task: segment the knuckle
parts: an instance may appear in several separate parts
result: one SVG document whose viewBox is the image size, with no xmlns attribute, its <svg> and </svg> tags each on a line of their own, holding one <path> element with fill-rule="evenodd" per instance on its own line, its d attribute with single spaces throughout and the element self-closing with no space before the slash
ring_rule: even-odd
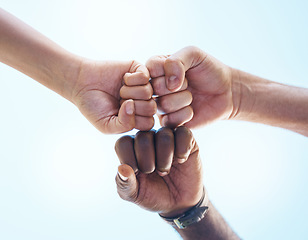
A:
<svg viewBox="0 0 308 240">
<path fill-rule="evenodd" d="M 149 81 L 149 75 L 148 77 L 147 73 L 143 72 L 141 74 L 141 80 L 143 84 L 147 84 Z"/>
<path fill-rule="evenodd" d="M 161 98 L 160 98 L 158 102 L 160 109 L 164 111 L 165 112 L 169 112 L 172 106 L 172 102 L 167 99 L 168 98 L 163 97 Z"/>
<path fill-rule="evenodd" d="M 150 83 L 149 83 L 145 85 L 144 94 L 145 94 L 145 98 L 147 99 L 151 99 L 153 94 L 153 89 Z"/>
<path fill-rule="evenodd" d="M 149 104 L 150 114 L 152 115 L 156 114 L 157 110 L 157 106 L 156 102 L 152 99 L 150 101 L 149 99 Z"/>
<path fill-rule="evenodd" d="M 160 137 L 160 141 L 167 144 L 171 142 L 172 139 L 171 135 L 167 134 L 162 134 Z"/>
<path fill-rule="evenodd" d="M 141 131 L 138 132 L 135 136 L 135 140 L 138 144 L 139 146 L 143 147 L 148 146 L 152 143 L 151 139 L 152 137 L 150 132 L 145 132 L 141 130 Z"/>
<path fill-rule="evenodd" d="M 154 119 L 153 117 L 149 117 L 145 122 L 143 126 L 142 126 L 140 130 L 144 131 L 148 131 L 152 129 L 154 125 Z"/>
<path fill-rule="evenodd" d="M 136 120 L 136 124 L 135 128 L 141 131 L 137 133 L 135 137 L 135 141 L 140 147 L 141 145 L 144 147 L 151 146 L 153 139 L 153 133 L 150 131 L 151 132 L 147 132 L 147 131 L 151 130 L 154 125 L 154 118 L 153 116 L 149 117 L 138 117 L 137 115 Z M 147 136 L 142 136 L 144 135 L 149 135 Z"/>
<path fill-rule="evenodd" d="M 142 65 L 137 61 L 136 60 L 132 60 L 130 72 L 135 72 L 138 68 L 138 67 Z"/>
<path fill-rule="evenodd" d="M 146 65 L 148 68 L 158 57 L 159 59 L 159 55 L 156 55 L 152 56 L 147 60 Z"/>
<path fill-rule="evenodd" d="M 152 89 L 153 87 L 153 92 L 157 95 L 162 95 L 162 94 L 164 90 L 165 88 L 166 90 L 166 86 L 164 78 L 163 79 L 159 78 L 156 79 L 152 81 L 151 80 Z"/>
<path fill-rule="evenodd" d="M 154 118 L 155 117 L 151 117 L 148 122 L 148 130 L 152 129 L 154 126 L 154 121 L 155 123 Z"/>
<path fill-rule="evenodd" d="M 163 143 L 164 145 L 164 143 L 169 144 L 171 142 L 173 142 L 174 137 L 173 132 L 170 128 L 164 127 L 162 128 L 160 128 L 157 132 L 155 138 L 156 139 Z"/>
<path fill-rule="evenodd" d="M 173 64 L 177 64 L 181 61 L 180 60 L 179 58 L 174 56 L 171 56 L 167 58 L 165 62 L 166 65 Z"/>
<path fill-rule="evenodd" d="M 192 149 L 192 145 L 188 144 L 190 145 L 183 146 L 179 149 L 177 150 L 176 154 L 175 154 L 177 158 L 182 159 L 186 159 L 188 158 L 190 154 Z"/>
<path fill-rule="evenodd" d="M 182 116 L 181 114 L 182 118 L 181 118 L 182 120 L 182 124 L 189 122 L 193 117 L 194 115 L 193 108 L 189 105 L 187 106 L 180 112 L 182 112 Z"/>
<path fill-rule="evenodd" d="M 180 122 L 177 117 L 173 114 L 169 114 L 168 117 L 168 126 L 176 127 L 179 126 Z"/>
<path fill-rule="evenodd" d="M 150 99 L 150 100 L 143 101 L 145 102 L 141 104 L 143 105 L 136 106 L 138 107 L 137 111 L 138 109 L 138 116 L 139 114 L 146 117 L 150 117 L 156 114 L 157 110 L 157 105 L 154 99 Z"/>
<path fill-rule="evenodd" d="M 127 146 L 128 143 L 132 142 L 133 138 L 133 136 L 127 135 L 126 135 L 122 137 L 117 140 L 115 144 L 115 151 L 118 152 L 122 150 L 125 146 Z"/>
<path fill-rule="evenodd" d="M 190 129 L 184 126 L 181 126 L 177 128 L 176 131 L 177 136 L 181 138 L 184 137 L 182 138 L 186 138 L 188 137 L 193 138 L 193 137 L 192 133 Z"/>
<path fill-rule="evenodd" d="M 190 91 L 186 90 L 186 93 L 188 97 L 188 105 L 192 103 L 193 99 L 192 93 Z"/>
<path fill-rule="evenodd" d="M 191 120 L 193 118 L 194 114 L 193 108 L 190 106 L 189 105 L 187 109 L 189 116 L 189 120 Z"/>
<path fill-rule="evenodd" d="M 132 73 L 125 73 L 123 77 L 124 82 L 125 84 L 127 80 L 131 74 Z"/>
<path fill-rule="evenodd" d="M 155 77 L 159 75 L 160 72 L 158 68 L 157 67 L 153 65 L 154 66 L 151 65 L 147 67 L 149 68 L 148 69 L 151 77 Z"/>
<path fill-rule="evenodd" d="M 157 56 L 153 56 L 146 62 L 146 66 L 149 72 L 151 77 L 156 77 L 162 74 L 162 64 L 164 61 L 164 59 L 159 55 L 155 55 Z"/>
<path fill-rule="evenodd" d="M 193 97 L 190 91 L 189 90 L 185 90 L 181 92 L 178 94 L 182 97 L 180 98 L 182 101 L 183 108 L 185 106 L 191 105 L 190 104 L 192 103 Z"/>
<path fill-rule="evenodd" d="M 184 122 L 184 123 L 188 122 L 193 119 L 194 114 L 193 110 L 191 106 L 188 106 L 186 110 L 186 114 L 187 116 Z"/>
<path fill-rule="evenodd" d="M 186 46 L 188 47 L 184 48 L 190 52 L 198 52 L 201 50 L 199 48 L 193 45 L 189 45 L 191 46 Z"/>
<path fill-rule="evenodd" d="M 120 90 L 120 97 L 125 97 L 126 96 L 127 88 L 125 85 L 121 87 Z"/>
<path fill-rule="evenodd" d="M 152 56 L 148 59 L 146 63 L 146 67 L 150 67 L 155 65 L 155 63 L 156 65 L 158 61 L 159 62 L 165 57 L 162 55 L 155 55 L 153 56 Z"/>
<path fill-rule="evenodd" d="M 185 90 L 185 94 L 186 93 L 188 97 L 192 99 L 193 98 L 192 94 L 189 90 Z"/>
</svg>

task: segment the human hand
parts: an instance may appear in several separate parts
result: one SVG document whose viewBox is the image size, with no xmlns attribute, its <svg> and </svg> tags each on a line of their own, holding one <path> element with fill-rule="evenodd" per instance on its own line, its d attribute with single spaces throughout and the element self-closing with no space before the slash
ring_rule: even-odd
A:
<svg viewBox="0 0 308 240">
<path fill-rule="evenodd" d="M 149 81 L 149 74 L 146 67 L 134 61 L 124 62 L 113 62 L 109 61 L 102 62 L 87 60 L 83 60 L 79 72 L 72 94 L 72 101 L 79 109 L 84 116 L 99 130 L 104 133 L 120 133 L 128 131 L 134 128 L 145 131 L 151 129 L 154 124 L 154 120 L 153 116 L 156 112 L 156 104 L 152 97 L 153 91 Z"/>
<path fill-rule="evenodd" d="M 202 168 L 199 153 L 199 149 L 190 130 L 183 126 L 173 130 L 166 128 L 162 128 L 157 131 L 139 132 L 135 136 L 126 136 L 122 137 L 116 142 L 115 149 L 121 163 L 118 169 L 118 173 L 116 180 L 119 196 L 125 200 L 130 201 L 148 210 L 160 213 L 162 216 L 169 217 L 180 215 L 196 204 L 201 198 L 203 192 L 202 173 Z"/>
<path fill-rule="evenodd" d="M 162 126 L 175 127 L 183 124 L 190 128 L 198 127 L 209 123 L 219 119 L 227 119 L 233 115 L 232 76 L 232 69 L 206 53 L 200 49 L 195 47 L 187 47 L 169 56 L 154 56 L 147 61 L 146 65 L 150 73 L 154 94 L 159 96 L 157 100 L 158 109 L 164 113 L 159 115 L 159 117 Z"/>
</svg>

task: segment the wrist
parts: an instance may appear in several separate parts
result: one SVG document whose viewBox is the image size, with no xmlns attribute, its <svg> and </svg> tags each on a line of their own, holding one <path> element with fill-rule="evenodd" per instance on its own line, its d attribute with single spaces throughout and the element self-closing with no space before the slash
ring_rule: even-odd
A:
<svg viewBox="0 0 308 240">
<path fill-rule="evenodd" d="M 73 97 L 74 91 L 77 85 L 79 75 L 81 68 L 82 63 L 84 59 L 76 55 L 70 53 L 66 53 L 61 57 L 59 62 L 57 63 L 56 64 L 55 68 L 56 68 L 54 72 L 57 73 L 52 76 L 52 81 L 57 85 L 55 86 L 54 87 L 56 92 L 62 96 L 63 97 L 72 102 L 73 102 Z"/>
<path fill-rule="evenodd" d="M 159 215 L 162 217 L 168 217 L 166 218 L 172 217 L 170 218 L 176 217 L 181 215 L 190 209 L 194 206 L 198 204 L 198 203 L 202 198 L 204 194 L 204 190 L 206 193 L 206 191 L 202 183 L 200 183 L 200 186 L 199 186 L 196 194 L 192 196 L 191 195 L 182 203 L 180 205 L 178 201 L 177 206 L 173 205 L 172 204 L 172 209 L 168 209 L 164 211 L 159 212 Z"/>
<path fill-rule="evenodd" d="M 267 104 L 265 98 L 268 98 L 273 91 L 272 86 L 276 86 L 278 83 L 273 82 L 251 74 L 236 69 L 232 69 L 233 73 L 232 76 L 232 93 L 233 99 L 234 109 L 229 119 L 240 120 L 253 121 L 257 121 L 256 119 L 262 111 L 260 113 L 260 105 L 267 105 L 271 103 L 269 101 Z"/>
<path fill-rule="evenodd" d="M 233 106 L 233 110 L 229 118 L 229 120 L 244 120 L 246 115 L 253 111 L 253 108 L 255 100 L 255 95 L 253 90 L 254 88 L 253 83 L 254 82 L 250 80 L 248 73 L 232 68 L 232 80 L 231 86 L 232 96 Z"/>
<path fill-rule="evenodd" d="M 232 120 L 236 118 L 238 115 L 240 110 L 242 93 L 241 94 L 242 89 L 241 82 L 240 71 L 237 69 L 231 68 L 231 77 L 232 75 L 231 82 L 232 101 L 232 104 L 233 108 L 228 120 Z"/>
<path fill-rule="evenodd" d="M 224 219 L 215 208 L 209 200 L 208 209 L 204 218 L 200 221 L 184 229 L 174 228 L 181 236 L 184 240 L 199 239 L 209 240 L 218 239 L 227 239 L 238 240 L 240 239 L 227 223 Z"/>
<path fill-rule="evenodd" d="M 163 219 L 174 227 L 176 227 L 179 229 L 183 229 L 199 222 L 204 218 L 208 210 L 209 199 L 206 191 L 204 187 L 202 190 L 202 195 L 199 201 L 194 205 L 184 211 L 179 212 L 177 212 L 181 214 L 173 215 L 172 218 L 169 214 L 168 216 L 161 214 L 159 214 L 162 219 L 163 217 Z"/>
</svg>

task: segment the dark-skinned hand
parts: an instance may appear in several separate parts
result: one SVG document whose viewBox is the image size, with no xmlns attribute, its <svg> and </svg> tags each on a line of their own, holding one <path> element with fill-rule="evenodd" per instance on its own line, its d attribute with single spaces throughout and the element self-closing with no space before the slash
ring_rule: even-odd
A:
<svg viewBox="0 0 308 240">
<path fill-rule="evenodd" d="M 201 198 L 203 189 L 201 160 L 199 154 L 199 149 L 190 130 L 183 126 L 173 130 L 166 128 L 162 128 L 157 131 L 139 132 L 134 136 L 123 136 L 116 142 L 115 149 L 121 164 L 118 168 L 118 173 L 116 179 L 118 193 L 122 199 L 135 203 L 141 207 L 151 211 L 157 212 L 164 216 L 169 217 L 176 216 L 183 213 L 196 204 Z"/>
</svg>

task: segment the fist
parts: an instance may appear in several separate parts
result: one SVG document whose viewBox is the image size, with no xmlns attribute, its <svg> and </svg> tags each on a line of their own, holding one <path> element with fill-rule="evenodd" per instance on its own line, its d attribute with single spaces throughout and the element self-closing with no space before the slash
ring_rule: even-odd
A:
<svg viewBox="0 0 308 240">
<path fill-rule="evenodd" d="M 132 202 L 148 210 L 157 212 L 165 216 L 169 216 L 181 214 L 197 203 L 201 198 L 203 189 L 201 161 L 199 155 L 199 149 L 193 136 L 190 130 L 185 127 L 180 127 L 174 130 L 167 128 L 162 128 L 157 131 L 139 132 L 134 136 L 123 136 L 116 142 L 115 149 L 121 164 L 118 169 L 118 174 L 116 178 L 118 193 L 122 199 Z"/>
</svg>

